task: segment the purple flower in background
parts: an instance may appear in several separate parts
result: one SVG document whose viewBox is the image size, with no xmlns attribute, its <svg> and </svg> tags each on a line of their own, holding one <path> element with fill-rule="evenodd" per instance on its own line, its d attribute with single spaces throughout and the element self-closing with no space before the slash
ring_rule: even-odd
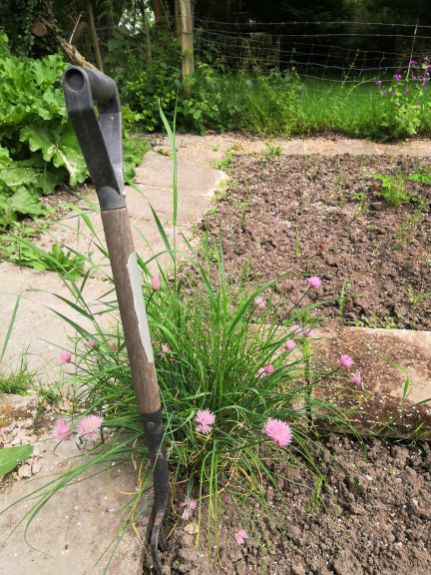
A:
<svg viewBox="0 0 431 575">
<path fill-rule="evenodd" d="M 429 61 L 429 57 L 428 55 L 424 55 L 423 57 L 422 55 L 422 59 L 424 62 L 428 62 Z"/>
<path fill-rule="evenodd" d="M 376 86 L 379 87 L 382 85 L 382 79 L 381 81 L 380 79 L 376 81 Z"/>
<path fill-rule="evenodd" d="M 151 289 L 152 287 L 153 291 L 159 291 L 161 287 L 161 281 L 159 276 L 153 276 L 150 283 L 151 285 Z"/>
<path fill-rule="evenodd" d="M 398 73 L 394 75 L 394 80 L 396 81 L 400 81 L 402 78 L 401 74 L 399 73 Z"/>
<path fill-rule="evenodd" d="M 296 343 L 291 339 L 290 339 L 286 341 L 283 346 L 285 350 L 291 351 L 296 347 Z"/>
<path fill-rule="evenodd" d="M 258 375 L 259 377 L 263 377 L 267 375 L 269 375 L 275 372 L 275 369 L 273 365 L 271 364 L 267 364 L 259 369 L 258 371 Z"/>
<path fill-rule="evenodd" d="M 422 81 L 424 86 L 425 88 L 428 82 L 429 82 L 429 78 L 425 77 L 424 77 Z"/>
<path fill-rule="evenodd" d="M 409 93 L 410 89 L 406 86 L 406 88 L 405 86 L 403 90 L 404 94 L 405 94 Z"/>
<path fill-rule="evenodd" d="M 396 92 L 394 91 L 392 91 L 391 94 L 392 97 L 396 96 Z"/>
<path fill-rule="evenodd" d="M 416 81 L 417 79 L 417 77 L 416 76 L 412 76 L 412 81 Z"/>
<path fill-rule="evenodd" d="M 257 296 L 254 300 L 254 305 L 261 311 L 265 310 L 267 307 L 267 302 L 265 298 L 261 296 Z"/>
<path fill-rule="evenodd" d="M 415 59 L 411 59 L 413 60 L 410 60 L 409 65 L 413 67 L 417 66 L 417 61 Z"/>
</svg>

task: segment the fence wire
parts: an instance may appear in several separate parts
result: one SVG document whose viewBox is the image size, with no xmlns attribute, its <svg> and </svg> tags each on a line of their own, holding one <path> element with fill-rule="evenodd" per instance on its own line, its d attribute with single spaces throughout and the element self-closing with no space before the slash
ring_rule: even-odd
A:
<svg viewBox="0 0 431 575">
<path fill-rule="evenodd" d="M 197 61 L 221 65 L 226 71 L 251 70 L 269 72 L 273 70 L 286 71 L 295 71 L 300 77 L 331 82 L 373 82 L 377 79 L 390 79 L 396 74 L 409 74 L 411 59 L 421 61 L 431 50 L 431 25 L 416 23 L 362 22 L 350 21 L 321 21 L 261 22 L 253 20 L 242 22 L 226 22 L 194 17 L 194 48 Z M 123 26 L 116 30 L 116 34 L 124 39 L 124 47 L 128 54 L 136 55 L 145 67 L 146 44 L 143 30 L 136 21 L 133 28 Z M 102 40 L 102 50 L 108 55 L 112 50 L 106 28 L 97 28 Z M 176 18 L 168 21 L 168 31 L 175 37 Z M 157 29 L 152 25 L 151 40 L 157 48 Z"/>
</svg>

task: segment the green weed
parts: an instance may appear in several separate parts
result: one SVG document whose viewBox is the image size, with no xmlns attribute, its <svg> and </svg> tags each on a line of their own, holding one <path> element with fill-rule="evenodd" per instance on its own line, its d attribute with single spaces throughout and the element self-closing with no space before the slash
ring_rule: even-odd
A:
<svg viewBox="0 0 431 575">
<path fill-rule="evenodd" d="M 234 158 L 234 150 L 233 146 L 231 146 L 226 149 L 223 159 L 222 159 L 215 163 L 215 167 L 220 170 L 224 171 L 229 172 L 230 168 L 231 168 Z"/>
<path fill-rule="evenodd" d="M 431 298 L 431 291 L 423 292 L 419 293 L 415 293 L 412 287 L 408 285 L 407 290 L 407 294 L 409 302 L 412 306 L 416 306 L 425 301 L 426 301 Z"/>
<path fill-rule="evenodd" d="M 391 207 L 398 208 L 404 203 L 411 202 L 412 196 L 406 192 L 405 179 L 403 174 L 391 175 L 373 174 L 373 179 L 381 181 L 381 194 L 386 203 Z"/>
<path fill-rule="evenodd" d="M 72 278 L 76 278 L 84 274 L 84 266 L 86 259 L 83 255 L 70 249 L 64 250 L 60 244 L 54 242 L 49 252 L 39 247 L 31 240 L 17 239 L 9 236 L 9 245 L 3 248 L 3 253 L 7 253 L 7 259 L 21 266 L 30 267 L 39 271 L 48 270 L 57 272 L 64 276 L 68 276 Z"/>
<path fill-rule="evenodd" d="M 15 371 L 8 374 L 0 373 L 0 395 L 5 393 L 7 394 L 26 395 L 29 390 L 33 388 L 34 382 L 34 374 L 29 372 L 25 364 L 23 364 Z"/>
<path fill-rule="evenodd" d="M 283 152 L 281 147 L 276 145 L 274 145 L 270 142 L 266 142 L 265 147 L 264 154 L 269 157 L 273 158 L 277 158 L 281 156 Z"/>
</svg>

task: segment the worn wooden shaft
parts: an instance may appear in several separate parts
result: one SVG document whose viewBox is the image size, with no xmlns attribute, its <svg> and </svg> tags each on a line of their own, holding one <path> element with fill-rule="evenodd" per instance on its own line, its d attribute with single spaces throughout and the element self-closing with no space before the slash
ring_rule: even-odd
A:
<svg viewBox="0 0 431 575">
<path fill-rule="evenodd" d="M 132 375 L 132 380 L 136 393 L 139 409 L 142 414 L 153 414 L 161 409 L 159 388 L 156 375 L 153 354 L 141 284 L 140 273 L 137 263 L 132 234 L 127 208 L 121 208 L 108 211 L 102 211 L 102 218 L 111 264 L 123 328 Z"/>
</svg>

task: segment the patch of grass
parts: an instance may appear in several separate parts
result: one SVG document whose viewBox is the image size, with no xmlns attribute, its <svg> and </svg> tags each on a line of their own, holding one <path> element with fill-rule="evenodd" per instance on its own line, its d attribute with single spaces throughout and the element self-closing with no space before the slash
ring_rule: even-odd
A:
<svg viewBox="0 0 431 575">
<path fill-rule="evenodd" d="M 30 373 L 25 365 L 21 365 L 18 370 L 8 374 L 0 373 L 0 396 L 5 393 L 7 394 L 26 395 L 29 390 L 33 387 L 34 374 Z"/>
<path fill-rule="evenodd" d="M 223 159 L 222 159 L 215 163 L 215 164 L 216 169 L 223 170 L 221 171 L 229 172 L 230 169 L 232 165 L 234 158 L 234 150 L 233 146 L 229 146 L 226 150 Z"/>
</svg>

